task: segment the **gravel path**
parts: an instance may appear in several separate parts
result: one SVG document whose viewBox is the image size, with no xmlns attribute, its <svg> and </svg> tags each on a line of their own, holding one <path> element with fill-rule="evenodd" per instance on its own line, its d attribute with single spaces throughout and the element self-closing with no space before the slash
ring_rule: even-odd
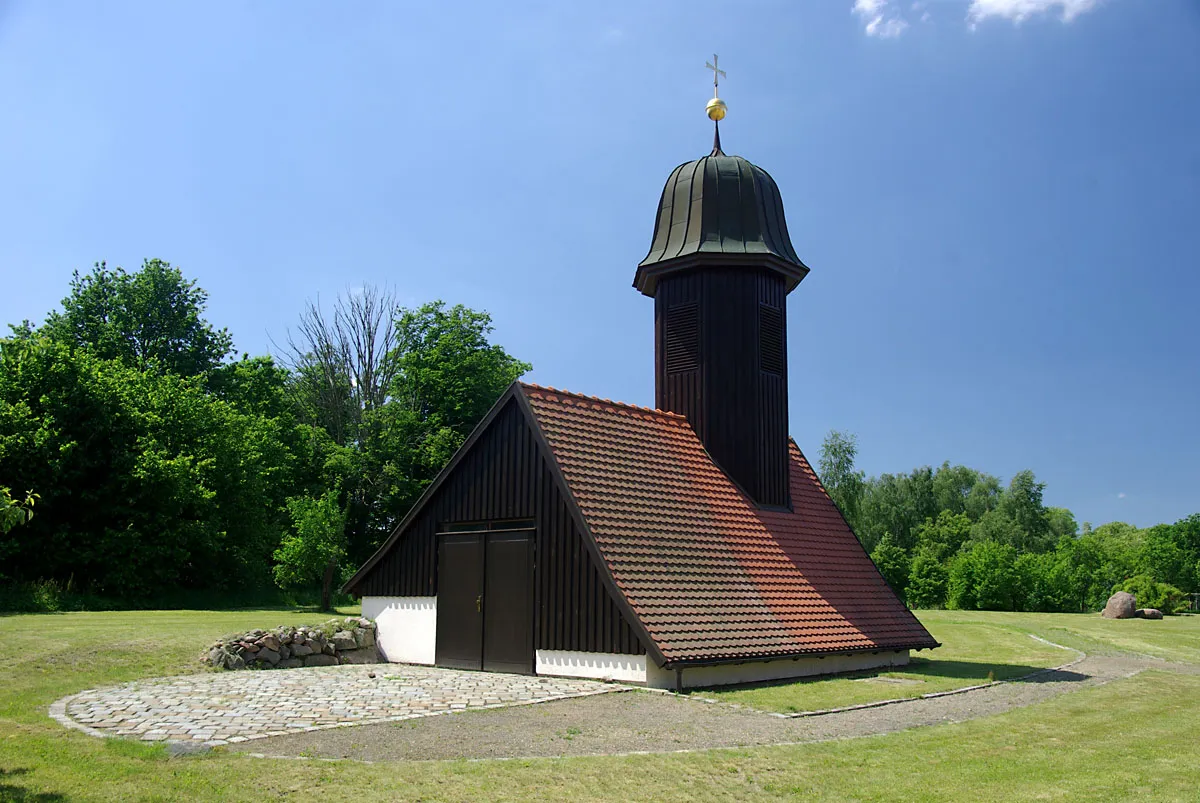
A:
<svg viewBox="0 0 1200 803">
<path fill-rule="evenodd" d="M 513 708 L 473 711 L 452 715 L 268 738 L 240 748 L 257 755 L 347 758 L 369 761 L 471 759 L 662 752 L 817 741 L 881 734 L 920 726 L 973 719 L 1036 703 L 1065 692 L 1097 685 L 1151 668 L 1200 674 L 1200 667 L 1118 656 L 1089 656 L 1068 669 L 1042 674 L 1029 680 L 998 685 L 956 695 L 908 701 L 892 705 L 792 720 L 723 704 L 634 690 Z"/>
</svg>

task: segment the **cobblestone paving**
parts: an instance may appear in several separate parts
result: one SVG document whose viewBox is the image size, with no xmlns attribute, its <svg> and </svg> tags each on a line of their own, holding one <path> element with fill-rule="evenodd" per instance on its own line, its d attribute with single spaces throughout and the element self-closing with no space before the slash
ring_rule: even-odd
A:
<svg viewBox="0 0 1200 803">
<path fill-rule="evenodd" d="M 187 742 L 213 746 L 321 729 L 416 718 L 469 709 L 496 708 L 619 691 L 625 687 L 587 681 L 384 664 L 216 673 L 139 681 L 119 686 L 85 691 L 52 704 L 49 714 L 63 724 L 99 736 L 116 736 L 152 741 Z"/>
</svg>

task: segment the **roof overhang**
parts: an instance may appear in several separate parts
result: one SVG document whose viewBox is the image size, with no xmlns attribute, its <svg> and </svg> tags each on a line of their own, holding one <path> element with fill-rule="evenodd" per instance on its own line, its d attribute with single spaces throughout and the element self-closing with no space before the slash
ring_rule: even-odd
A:
<svg viewBox="0 0 1200 803">
<path fill-rule="evenodd" d="M 797 660 L 812 658 L 824 659 L 828 657 L 857 655 L 867 653 L 887 653 L 939 648 L 942 644 L 936 641 L 916 645 L 884 646 L 873 645 L 854 648 L 845 648 L 834 650 L 817 650 L 813 651 L 737 656 L 709 659 L 684 659 L 672 661 L 668 660 L 661 668 L 668 669 L 681 669 L 778 661 Z"/>
<path fill-rule="evenodd" d="M 710 251 L 706 252 L 696 252 L 657 262 L 640 264 L 635 274 L 633 286 L 646 296 L 655 297 L 658 279 L 671 274 L 711 267 L 727 267 L 769 270 L 782 276 L 786 284 L 786 290 L 789 294 L 809 274 L 810 268 L 802 263 L 784 259 L 772 253 L 735 253 Z"/>
</svg>

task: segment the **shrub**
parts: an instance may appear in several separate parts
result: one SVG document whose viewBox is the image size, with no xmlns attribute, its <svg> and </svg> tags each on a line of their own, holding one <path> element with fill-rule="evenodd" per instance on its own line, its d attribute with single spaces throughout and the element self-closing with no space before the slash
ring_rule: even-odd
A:
<svg viewBox="0 0 1200 803">
<path fill-rule="evenodd" d="M 989 541 L 977 542 L 968 550 L 957 555 L 951 564 L 948 585 L 948 603 L 951 608 L 989 610 L 1016 610 L 1020 588 L 1020 577 L 1016 568 L 1017 552 L 1012 546 Z"/>
<path fill-rule="evenodd" d="M 1155 608 L 1166 614 L 1174 614 L 1187 610 L 1189 606 L 1184 594 L 1180 589 L 1169 584 L 1157 582 L 1150 576 L 1143 574 L 1131 578 L 1113 587 L 1113 593 L 1123 591 L 1133 594 L 1140 608 Z"/>
<path fill-rule="evenodd" d="M 890 534 L 885 534 L 871 554 L 871 558 L 886 581 L 897 594 L 903 597 L 907 585 L 910 566 L 908 557 L 903 549 Z"/>
<path fill-rule="evenodd" d="M 948 577 L 948 571 L 932 552 L 922 549 L 917 554 L 913 560 L 910 571 L 909 582 L 906 592 L 906 599 L 912 608 L 941 608 L 946 604 Z"/>
</svg>

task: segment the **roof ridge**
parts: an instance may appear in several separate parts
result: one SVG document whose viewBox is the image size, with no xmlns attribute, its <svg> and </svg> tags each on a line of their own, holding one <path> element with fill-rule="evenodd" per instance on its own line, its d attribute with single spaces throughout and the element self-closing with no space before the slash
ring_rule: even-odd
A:
<svg viewBox="0 0 1200 803">
<path fill-rule="evenodd" d="M 686 416 L 675 412 L 641 406 L 633 404 L 556 388 L 552 386 L 542 386 L 535 383 L 519 382 L 523 389 L 552 393 L 605 404 L 621 408 L 625 408 L 643 413 L 649 413 L 680 421 L 687 421 Z"/>
</svg>

